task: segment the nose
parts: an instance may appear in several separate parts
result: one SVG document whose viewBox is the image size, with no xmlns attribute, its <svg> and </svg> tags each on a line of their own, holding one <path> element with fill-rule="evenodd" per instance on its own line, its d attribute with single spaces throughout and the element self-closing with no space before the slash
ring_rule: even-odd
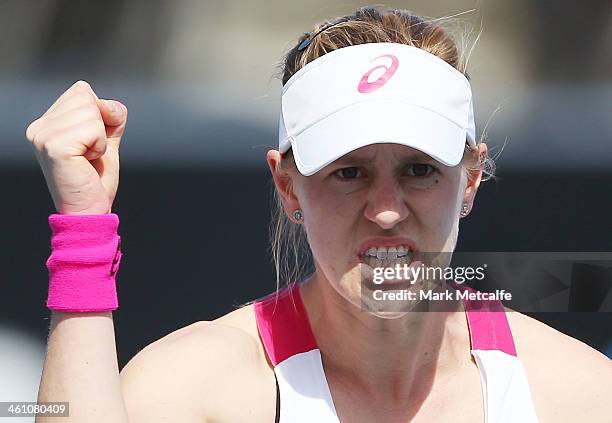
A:
<svg viewBox="0 0 612 423">
<path fill-rule="evenodd" d="M 396 181 L 391 178 L 380 179 L 370 187 L 371 190 L 368 197 L 368 204 L 365 211 L 365 217 L 378 225 L 383 229 L 390 229 L 405 219 L 409 214 L 409 210 L 405 201 L 405 196 L 403 191 Z"/>
</svg>

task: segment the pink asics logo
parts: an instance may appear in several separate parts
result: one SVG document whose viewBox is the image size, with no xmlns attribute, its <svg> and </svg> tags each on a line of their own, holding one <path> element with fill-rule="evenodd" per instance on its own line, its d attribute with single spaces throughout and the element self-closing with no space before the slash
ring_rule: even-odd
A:
<svg viewBox="0 0 612 423">
<path fill-rule="evenodd" d="M 386 57 L 390 58 L 392 62 L 390 66 L 380 65 L 374 67 L 365 73 L 361 79 L 359 83 L 357 88 L 360 93 L 370 93 L 378 89 L 384 85 L 393 75 L 396 71 L 399 65 L 399 60 L 395 55 L 389 54 L 379 56 L 372 60 L 373 61 L 381 58 Z M 377 79 L 375 81 L 369 82 L 368 79 L 372 72 L 381 68 L 386 69 L 386 71 Z"/>
</svg>

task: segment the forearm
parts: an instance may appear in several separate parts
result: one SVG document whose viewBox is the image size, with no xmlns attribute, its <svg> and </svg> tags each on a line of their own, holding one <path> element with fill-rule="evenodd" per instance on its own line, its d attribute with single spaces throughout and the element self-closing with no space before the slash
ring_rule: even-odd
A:
<svg viewBox="0 0 612 423">
<path fill-rule="evenodd" d="M 38 397 L 39 402 L 69 402 L 69 418 L 61 420 L 73 423 L 127 423 L 128 419 L 121 391 L 116 351 L 112 312 L 66 313 L 52 311 L 50 334 Z M 57 417 L 38 417 L 36 423 L 57 423 Z"/>
</svg>

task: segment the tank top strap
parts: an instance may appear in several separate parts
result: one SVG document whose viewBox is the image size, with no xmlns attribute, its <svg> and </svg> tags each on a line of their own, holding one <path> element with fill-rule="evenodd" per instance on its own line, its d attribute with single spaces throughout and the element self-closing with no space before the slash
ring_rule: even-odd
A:
<svg viewBox="0 0 612 423">
<path fill-rule="evenodd" d="M 483 300 L 463 299 L 470 337 L 471 350 L 495 350 L 502 351 L 513 356 L 517 356 L 514 341 L 503 304 L 499 301 Z M 455 285 L 457 289 L 464 290 L 471 292 L 477 292 L 473 288 Z"/>
<path fill-rule="evenodd" d="M 318 348 L 308 319 L 307 313 L 300 294 L 299 283 L 293 283 L 288 286 L 261 299 L 255 301 L 254 306 L 255 315 L 259 333 L 269 358 L 274 366 L 297 354 L 310 351 Z"/>
</svg>

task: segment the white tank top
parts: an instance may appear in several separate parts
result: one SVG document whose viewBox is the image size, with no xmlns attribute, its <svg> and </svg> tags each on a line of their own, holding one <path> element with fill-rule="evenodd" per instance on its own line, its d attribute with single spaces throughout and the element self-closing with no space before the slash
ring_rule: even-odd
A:
<svg viewBox="0 0 612 423">
<path fill-rule="evenodd" d="M 270 361 L 274 366 L 274 371 L 277 381 L 277 410 L 276 423 L 340 423 L 338 418 L 322 364 L 321 355 L 316 343 L 300 293 L 299 284 L 296 283 L 255 302 L 254 306 L 259 333 Z M 517 356 L 512 335 L 502 304 L 497 301 L 474 301 L 464 300 L 472 354 L 479 370 L 483 395 L 485 423 L 538 423 L 524 367 Z"/>
</svg>

